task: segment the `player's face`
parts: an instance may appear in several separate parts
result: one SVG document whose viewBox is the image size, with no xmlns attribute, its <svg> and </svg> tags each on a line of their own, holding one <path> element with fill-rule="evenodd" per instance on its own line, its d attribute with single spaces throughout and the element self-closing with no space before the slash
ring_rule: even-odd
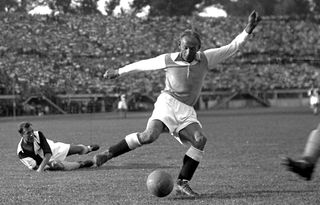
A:
<svg viewBox="0 0 320 205">
<path fill-rule="evenodd" d="M 181 40 L 179 45 L 181 56 L 183 60 L 190 63 L 191 62 L 195 59 L 197 53 L 200 47 L 200 43 L 197 38 L 190 36 L 184 36 Z"/>
<path fill-rule="evenodd" d="M 30 127 L 26 128 L 25 127 L 22 134 L 23 140 L 27 143 L 33 143 L 34 139 L 34 136 L 33 129 Z"/>
</svg>

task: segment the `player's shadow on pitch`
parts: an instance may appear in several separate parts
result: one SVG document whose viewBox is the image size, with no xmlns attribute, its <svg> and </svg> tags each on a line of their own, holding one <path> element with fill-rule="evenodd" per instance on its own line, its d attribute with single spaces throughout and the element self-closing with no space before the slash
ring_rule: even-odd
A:
<svg viewBox="0 0 320 205">
<path fill-rule="evenodd" d="M 315 192 L 317 191 L 315 190 L 268 190 L 256 190 L 258 191 L 253 191 L 233 192 L 224 192 L 220 191 L 213 193 L 205 193 L 196 198 L 191 198 L 187 196 L 173 196 L 169 198 L 172 200 L 183 200 L 202 199 L 237 199 L 246 198 L 244 199 L 251 198 L 267 198 L 274 197 L 274 195 L 283 194 L 297 194 Z"/>
<path fill-rule="evenodd" d="M 174 168 L 179 168 L 178 166 L 174 165 L 164 165 L 157 163 L 124 163 L 126 164 L 114 165 L 105 165 L 97 168 L 100 169 L 110 170 L 117 169 L 156 169 L 161 168 L 165 169 Z"/>
</svg>

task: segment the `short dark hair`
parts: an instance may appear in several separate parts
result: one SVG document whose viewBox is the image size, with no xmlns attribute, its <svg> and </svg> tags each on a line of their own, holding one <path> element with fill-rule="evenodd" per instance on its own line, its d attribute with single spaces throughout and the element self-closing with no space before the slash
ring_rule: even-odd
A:
<svg viewBox="0 0 320 205">
<path fill-rule="evenodd" d="M 180 41 L 183 37 L 187 36 L 194 37 L 199 41 L 200 48 L 201 46 L 201 40 L 200 35 L 196 30 L 192 29 L 187 29 L 181 33 L 179 39 Z"/>
<path fill-rule="evenodd" d="M 23 122 L 19 124 L 18 128 L 18 132 L 21 134 L 23 134 L 23 129 L 25 128 L 29 128 L 32 124 L 29 122 Z"/>
</svg>

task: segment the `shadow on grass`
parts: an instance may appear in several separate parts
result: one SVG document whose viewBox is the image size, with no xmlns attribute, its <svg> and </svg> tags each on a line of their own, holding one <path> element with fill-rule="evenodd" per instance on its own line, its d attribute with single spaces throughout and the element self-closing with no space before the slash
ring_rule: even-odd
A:
<svg viewBox="0 0 320 205">
<path fill-rule="evenodd" d="M 85 171 L 104 170 L 113 170 L 117 169 L 121 170 L 132 169 L 166 169 L 175 168 L 179 168 L 179 166 L 173 165 L 162 165 L 158 163 L 124 163 L 126 164 L 116 165 L 109 165 L 107 164 L 100 167 L 94 167 L 79 169 L 79 171 L 81 170 Z"/>
<path fill-rule="evenodd" d="M 234 117 L 253 116 L 258 116 L 262 115 L 265 116 L 270 115 L 268 116 L 287 115 L 298 115 L 296 114 L 303 115 L 308 115 L 308 116 L 312 115 L 309 110 L 303 109 L 277 109 L 264 108 L 260 109 L 254 109 L 250 110 L 246 109 L 224 110 L 202 111 L 198 111 L 198 116 L 203 117 L 226 117 L 230 116 Z"/>
<path fill-rule="evenodd" d="M 274 197 L 275 195 L 282 194 L 297 194 L 308 193 L 317 192 L 317 190 L 266 190 L 256 190 L 258 191 L 253 191 L 233 192 L 220 192 L 201 194 L 200 197 L 194 198 L 196 197 L 180 196 L 174 196 L 170 197 L 170 200 L 187 200 L 212 199 L 238 199 L 245 198 L 243 199 L 253 198 Z"/>
</svg>

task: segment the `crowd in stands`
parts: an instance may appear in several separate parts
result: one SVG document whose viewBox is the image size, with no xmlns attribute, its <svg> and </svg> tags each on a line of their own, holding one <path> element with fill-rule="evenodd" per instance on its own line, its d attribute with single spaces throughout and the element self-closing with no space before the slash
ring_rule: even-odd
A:
<svg viewBox="0 0 320 205">
<path fill-rule="evenodd" d="M 92 16 L 82 16 L 62 15 L 54 17 L 46 16 L 33 16 L 22 14 L 0 14 L 0 94 L 8 94 L 17 93 L 21 95 L 29 95 L 33 93 L 43 93 L 49 96 L 60 94 L 95 93 L 110 94 L 124 92 L 136 92 L 156 96 L 164 86 L 163 72 L 158 71 L 138 73 L 112 81 L 103 80 L 102 76 L 106 69 L 119 67 L 143 59 L 152 57 L 169 52 L 177 51 L 177 38 L 182 31 L 188 28 L 195 27 L 200 33 L 202 37 L 202 49 L 222 46 L 230 42 L 246 26 L 247 18 L 238 18 L 162 17 L 143 19 L 130 16 L 117 17 L 96 15 Z M 308 19 L 271 17 L 265 17 L 245 47 L 232 58 L 212 69 L 206 79 L 204 89 L 209 91 L 222 90 L 234 90 L 249 89 L 260 90 L 308 88 L 317 83 L 319 79 L 318 70 L 320 63 L 320 20 L 316 17 Z"/>
</svg>

